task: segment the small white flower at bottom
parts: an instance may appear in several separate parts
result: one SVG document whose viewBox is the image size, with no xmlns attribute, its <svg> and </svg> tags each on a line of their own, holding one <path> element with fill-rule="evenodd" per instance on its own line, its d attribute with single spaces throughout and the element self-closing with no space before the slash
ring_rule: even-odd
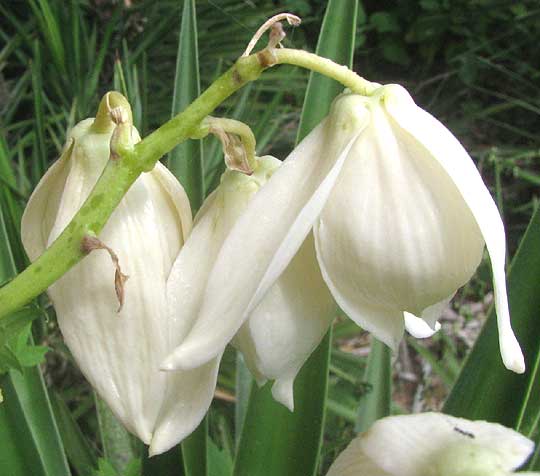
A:
<svg viewBox="0 0 540 476">
<path fill-rule="evenodd" d="M 523 465 L 534 449 L 534 443 L 517 432 L 498 424 L 481 421 L 473 421 L 453 417 L 439 413 L 425 413 L 421 414 L 386 417 L 378 421 L 366 432 L 356 437 L 338 457 L 329 470 L 326 476 L 507 476 Z M 517 473 L 522 476 L 540 475 L 535 472 Z"/>
</svg>

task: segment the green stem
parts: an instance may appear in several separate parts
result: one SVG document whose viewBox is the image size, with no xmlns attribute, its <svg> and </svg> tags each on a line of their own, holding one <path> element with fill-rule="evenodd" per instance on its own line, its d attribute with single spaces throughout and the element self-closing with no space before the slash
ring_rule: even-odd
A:
<svg viewBox="0 0 540 476">
<path fill-rule="evenodd" d="M 110 216 L 130 187 L 142 172 L 151 170 L 159 159 L 193 134 L 203 119 L 210 114 L 228 97 L 250 81 L 256 80 L 265 69 L 276 64 L 292 64 L 316 71 L 337 80 L 356 93 L 368 95 L 380 86 L 366 81 L 347 68 L 313 54 L 298 50 L 284 49 L 266 49 L 256 54 L 241 58 L 180 114 L 174 117 L 129 150 L 119 150 L 118 156 L 108 162 L 96 185 L 79 211 L 54 243 L 29 267 L 0 289 L 0 319 L 23 306 L 44 291 L 87 255 L 80 246 L 85 236 L 99 234 Z"/>
<path fill-rule="evenodd" d="M 370 82 L 361 77 L 346 66 L 338 65 L 333 61 L 305 51 L 301 50 L 283 48 L 272 50 L 277 64 L 287 64 L 299 66 L 315 72 L 320 73 L 341 83 L 355 93 L 362 95 L 369 96 L 382 85 Z"/>
<path fill-rule="evenodd" d="M 192 131 L 196 130 L 200 122 L 209 115 L 228 97 L 250 81 L 256 80 L 265 68 L 260 64 L 256 54 L 248 57 L 241 58 L 226 72 L 181 113 L 170 120 L 148 136 L 135 147 L 135 151 L 145 171 L 151 170 L 159 158 L 167 153 L 180 142 L 191 136 Z"/>
</svg>

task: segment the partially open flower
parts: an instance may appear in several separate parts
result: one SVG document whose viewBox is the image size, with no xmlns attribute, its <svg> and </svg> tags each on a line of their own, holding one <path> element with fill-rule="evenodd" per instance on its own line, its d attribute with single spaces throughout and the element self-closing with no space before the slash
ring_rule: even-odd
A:
<svg viewBox="0 0 540 476">
<path fill-rule="evenodd" d="M 117 286 L 123 286 L 124 304 L 119 312 L 114 277 L 116 268 L 105 251 L 94 251 L 48 289 L 48 293 L 54 305 L 64 339 L 85 376 L 123 424 L 147 444 L 151 444 L 151 452 L 155 454 L 166 450 L 193 431 L 203 417 L 212 399 L 217 375 L 218 359 L 214 359 L 200 369 L 166 374 L 159 370 L 159 363 L 180 342 L 173 337 L 180 334 L 178 327 L 191 324 L 170 321 L 167 314 L 166 285 L 171 267 L 191 228 L 191 212 L 186 194 L 176 178 L 159 162 L 153 170 L 140 176 L 115 210 L 99 238 L 115 255 L 128 280 L 117 282 Z M 35 260 L 57 238 L 86 199 L 109 159 L 111 137 L 115 127 L 108 109 L 119 107 L 131 113 L 128 102 L 118 93 L 108 93 L 101 104 L 97 119 L 85 119 L 70 131 L 63 154 L 49 169 L 30 198 L 22 222 L 22 239 L 30 259 Z M 126 141 L 136 142 L 140 139 L 135 127 L 122 132 Z"/>
<path fill-rule="evenodd" d="M 505 282 L 505 233 L 499 213 L 472 160 L 456 138 L 437 120 L 417 106 L 401 86 L 389 85 L 380 88 L 370 98 L 346 93 L 337 98 L 328 117 L 305 138 L 252 201 L 227 238 L 208 280 L 207 295 L 212 297 L 203 303 L 195 326 L 176 353 L 178 364 L 186 368 L 206 362 L 233 337 L 249 314 L 261 300 L 292 259 L 313 227 L 317 255 L 323 276 L 337 303 L 354 321 L 393 348 L 397 346 L 406 325 L 412 333 L 425 336 L 428 325 L 434 331 L 441 312 L 457 290 L 471 278 L 481 260 L 485 242 L 491 259 L 502 359 L 508 369 L 524 372 L 524 360 L 518 343 L 511 329 Z"/>
<path fill-rule="evenodd" d="M 534 443 L 517 432 L 501 425 L 482 421 L 473 421 L 453 417 L 439 413 L 420 414 L 389 417 L 376 421 L 368 431 L 354 439 L 338 457 L 329 470 L 327 476 L 509 476 L 524 464 L 534 449 Z M 540 473 L 515 473 L 523 475 L 540 475 Z"/>
<path fill-rule="evenodd" d="M 335 303 L 323 280 L 316 260 L 313 240 L 310 236 L 282 274 L 259 304 L 250 312 L 246 321 L 233 339 L 233 344 L 241 350 L 248 366 L 260 385 L 268 379 L 275 380 L 272 390 L 274 398 L 293 410 L 293 381 L 302 365 L 321 340 L 333 318 Z M 207 199 L 196 217 L 193 230 L 173 266 L 168 288 L 171 316 L 181 321 L 189 321 L 191 316 L 197 316 L 203 302 L 214 299 L 221 300 L 223 296 L 209 294 L 206 283 L 216 260 L 224 252 L 223 245 L 238 219 L 256 194 L 280 165 L 281 161 L 269 156 L 255 159 L 253 174 L 249 175 L 229 169 L 222 176 L 220 185 Z M 176 357 L 174 353 L 162 365 L 162 369 L 171 370 L 176 369 Z M 265 236 L 254 238 L 264 243 Z"/>
</svg>

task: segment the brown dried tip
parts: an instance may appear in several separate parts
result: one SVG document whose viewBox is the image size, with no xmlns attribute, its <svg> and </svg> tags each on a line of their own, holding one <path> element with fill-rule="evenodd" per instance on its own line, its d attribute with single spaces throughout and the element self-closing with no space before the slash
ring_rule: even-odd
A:
<svg viewBox="0 0 540 476">
<path fill-rule="evenodd" d="M 247 46 L 246 49 L 242 55 L 244 57 L 249 55 L 258 41 L 268 29 L 272 29 L 271 37 L 274 31 L 274 25 L 280 24 L 276 28 L 281 31 L 281 37 L 277 43 L 272 46 L 270 42 L 274 41 L 271 38 L 267 48 L 274 48 L 285 38 L 285 33 L 280 22 L 282 20 L 287 20 L 288 24 L 293 26 L 297 26 L 301 23 L 301 19 L 297 16 L 290 13 L 280 13 L 270 18 L 259 28 L 250 41 Z"/>
<path fill-rule="evenodd" d="M 247 175 L 252 175 L 253 171 L 249 163 L 247 153 L 241 141 L 237 136 L 227 133 L 219 127 L 210 127 L 210 133 L 214 134 L 221 142 L 224 155 L 225 163 L 228 169 L 237 171 Z"/>
<path fill-rule="evenodd" d="M 118 257 L 113 250 L 96 237 L 87 235 L 83 239 L 81 245 L 82 251 L 87 254 L 95 250 L 107 250 L 115 268 L 115 291 L 119 304 L 117 311 L 119 313 L 123 307 L 125 295 L 125 283 L 129 277 L 129 276 L 122 273 Z"/>
<path fill-rule="evenodd" d="M 110 110 L 110 115 L 113 122 L 117 125 L 126 123 L 129 119 L 127 111 L 122 107 L 115 107 Z"/>
<path fill-rule="evenodd" d="M 281 22 L 276 22 L 278 23 L 273 24 L 269 35 L 269 39 L 268 48 L 271 49 L 276 48 L 286 36 L 283 26 Z"/>
</svg>

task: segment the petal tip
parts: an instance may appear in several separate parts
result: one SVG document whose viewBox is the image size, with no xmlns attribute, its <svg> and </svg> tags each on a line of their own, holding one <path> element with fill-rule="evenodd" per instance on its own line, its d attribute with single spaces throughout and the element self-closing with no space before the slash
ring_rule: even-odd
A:
<svg viewBox="0 0 540 476">
<path fill-rule="evenodd" d="M 203 366 L 209 362 L 223 351 L 223 349 L 211 350 L 205 347 L 201 349 L 201 345 L 197 343 L 193 344 L 188 344 L 184 343 L 178 347 L 164 359 L 160 365 L 160 369 L 165 370 L 191 370 Z"/>
<path fill-rule="evenodd" d="M 151 442 L 148 451 L 148 455 L 149 457 L 153 457 L 163 453 L 169 449 L 170 449 L 170 444 L 169 446 L 165 445 L 163 445 L 163 442 L 157 441 L 156 440 L 155 435 Z"/>
<path fill-rule="evenodd" d="M 289 411 L 294 412 L 294 400 L 293 383 L 293 379 L 279 379 L 274 382 L 272 389 L 272 395 L 275 400 L 285 406 Z"/>
<path fill-rule="evenodd" d="M 525 373 L 526 367 L 523 355 L 520 350 L 519 355 L 515 355 L 510 358 L 504 359 L 504 364 L 507 369 L 512 371 L 518 374 L 521 374 Z"/>
<path fill-rule="evenodd" d="M 173 359 L 169 358 L 167 358 L 161 363 L 159 368 L 161 372 L 162 371 L 170 371 L 177 370 L 174 364 L 174 363 Z"/>
<path fill-rule="evenodd" d="M 520 346 L 514 334 L 512 333 L 505 333 L 500 338 L 500 349 L 502 358 L 504 365 L 507 369 L 519 374 L 523 374 L 525 372 L 526 368 L 524 357 Z"/>
<path fill-rule="evenodd" d="M 159 367 L 161 371 L 187 370 L 197 367 L 197 365 L 189 365 L 192 363 L 187 357 L 187 352 L 184 351 L 183 347 L 179 347 L 172 353 L 162 361 Z"/>
<path fill-rule="evenodd" d="M 421 339 L 431 337 L 442 328 L 440 322 L 435 322 L 434 328 L 431 328 L 429 324 L 424 320 L 408 312 L 404 312 L 405 327 L 408 333 L 412 335 L 413 337 Z"/>
</svg>

